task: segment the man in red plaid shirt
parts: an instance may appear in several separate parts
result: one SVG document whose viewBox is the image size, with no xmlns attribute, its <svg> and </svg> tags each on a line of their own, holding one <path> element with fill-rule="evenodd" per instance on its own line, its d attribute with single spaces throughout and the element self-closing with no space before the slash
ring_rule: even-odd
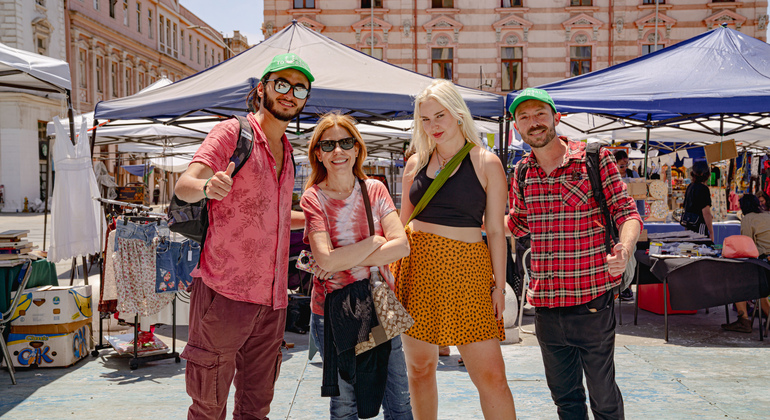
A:
<svg viewBox="0 0 770 420">
<path fill-rule="evenodd" d="M 634 201 L 628 194 L 611 153 L 603 148 L 600 153 L 600 177 L 611 215 L 619 229 L 619 243 L 614 245 L 612 255 L 606 254 L 604 217 L 593 195 L 586 165 L 585 143 L 572 141 L 556 135 L 555 128 L 561 117 L 548 93 L 543 90 L 528 88 L 518 95 L 509 108 L 515 119 L 514 125 L 524 141 L 532 147 L 532 153 L 520 161 L 517 171 L 526 170 L 524 187 L 520 188 L 517 175 L 513 180 L 510 195 L 510 212 L 507 222 L 513 234 L 518 237 L 531 233 L 532 277 L 527 295 L 530 303 L 536 307 L 535 327 L 544 362 L 547 381 L 561 419 L 588 419 L 585 390 L 582 383 L 584 372 L 589 391 L 591 408 L 595 419 L 624 419 L 623 397 L 615 381 L 614 354 L 615 332 L 614 297 L 613 288 L 619 285 L 630 253 L 634 249 L 642 224 Z"/>
</svg>

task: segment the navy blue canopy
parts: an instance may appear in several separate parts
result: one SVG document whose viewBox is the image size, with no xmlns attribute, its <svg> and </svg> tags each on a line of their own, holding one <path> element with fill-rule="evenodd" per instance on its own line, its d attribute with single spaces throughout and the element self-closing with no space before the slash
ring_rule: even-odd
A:
<svg viewBox="0 0 770 420">
<path fill-rule="evenodd" d="M 251 89 L 256 86 L 263 71 L 275 55 L 288 52 L 295 53 L 308 63 L 316 81 L 312 84 L 310 98 L 301 117 L 302 121 L 313 120 L 317 115 L 336 110 L 351 114 L 360 120 L 375 120 L 408 118 L 414 110 L 413 97 L 432 82 L 432 78 L 383 62 L 328 38 L 295 22 L 256 46 L 222 63 L 165 87 L 149 92 L 98 103 L 95 109 L 95 119 L 151 119 L 176 118 L 193 115 L 227 115 L 246 112 L 246 98 Z M 492 93 L 464 87 L 458 87 L 475 118 L 494 118 L 504 115 L 504 98 Z"/>
<path fill-rule="evenodd" d="M 539 86 L 549 92 L 560 112 L 574 113 L 585 112 L 640 122 L 652 121 L 651 126 L 660 126 L 722 118 L 726 115 L 753 115 L 752 123 L 743 126 L 743 130 L 756 128 L 757 118 L 766 121 L 762 125 L 767 126 L 770 113 L 770 44 L 722 26 L 708 32 L 645 56 L 595 72 Z M 507 95 L 506 107 L 514 100 L 517 91 Z"/>
</svg>

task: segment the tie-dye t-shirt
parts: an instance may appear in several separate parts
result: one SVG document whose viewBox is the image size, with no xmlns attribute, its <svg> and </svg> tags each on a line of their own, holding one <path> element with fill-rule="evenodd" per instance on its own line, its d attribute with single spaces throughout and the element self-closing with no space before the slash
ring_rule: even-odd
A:
<svg viewBox="0 0 770 420">
<path fill-rule="evenodd" d="M 360 186 L 357 181 L 353 191 L 348 198 L 342 200 L 330 198 L 315 184 L 304 192 L 300 204 L 306 217 L 304 236 L 304 242 L 309 243 L 309 233 L 324 231 L 329 233 L 333 248 L 339 248 L 359 242 L 370 236 L 365 207 Z M 314 284 L 311 306 L 312 313 L 323 316 L 325 295 L 356 281 L 369 278 L 370 272 L 368 267 L 357 266 L 347 270 L 335 273 L 332 278 L 322 282 L 316 276 L 313 280 Z M 366 184 L 370 199 L 375 230 L 376 235 L 385 236 L 380 220 L 395 210 L 395 206 L 384 184 L 374 179 L 367 179 Z M 386 265 L 378 268 L 384 279 L 393 287 L 393 277 Z"/>
</svg>

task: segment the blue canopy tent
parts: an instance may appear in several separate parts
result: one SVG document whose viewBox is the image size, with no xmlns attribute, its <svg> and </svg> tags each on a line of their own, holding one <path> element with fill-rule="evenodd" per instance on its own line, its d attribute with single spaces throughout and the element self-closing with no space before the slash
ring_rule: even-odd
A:
<svg viewBox="0 0 770 420">
<path fill-rule="evenodd" d="M 164 123 L 184 126 L 185 117 L 207 115 L 218 118 L 247 113 L 246 100 L 249 91 L 256 86 L 263 71 L 274 56 L 286 52 L 294 52 L 308 63 L 315 78 L 307 105 L 291 129 L 296 132 L 312 131 L 313 125 L 300 127 L 300 123 L 313 123 L 319 115 L 335 110 L 354 116 L 358 121 L 382 126 L 384 121 L 410 118 L 414 110 L 413 97 L 432 82 L 431 78 L 376 59 L 328 38 L 295 22 L 265 41 L 222 63 L 165 87 L 149 92 L 98 103 L 95 109 L 95 118 L 100 120 L 141 119 L 156 121 L 167 119 Z M 492 93 L 464 87 L 458 87 L 475 118 L 497 121 L 504 113 L 504 98 Z M 400 153 L 403 147 L 403 139 L 396 139 L 384 146 Z"/>
<path fill-rule="evenodd" d="M 719 27 L 708 32 L 645 56 L 595 72 L 539 86 L 551 95 L 559 111 L 563 113 L 592 113 L 608 118 L 609 123 L 587 128 L 576 128 L 589 135 L 618 129 L 618 122 L 626 129 L 645 129 L 648 142 L 650 129 L 669 127 L 721 138 L 738 135 L 753 130 L 763 130 L 762 138 L 770 138 L 770 87 L 770 45 L 754 38 L 725 27 Z M 506 99 L 506 107 L 512 102 L 518 92 L 511 92 Z"/>
</svg>

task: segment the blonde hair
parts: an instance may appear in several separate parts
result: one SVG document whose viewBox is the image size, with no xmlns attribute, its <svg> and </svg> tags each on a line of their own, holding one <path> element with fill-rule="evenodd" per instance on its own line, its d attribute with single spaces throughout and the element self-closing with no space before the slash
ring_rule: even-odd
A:
<svg viewBox="0 0 770 420">
<path fill-rule="evenodd" d="M 415 99 L 413 136 L 410 146 L 418 157 L 418 162 L 413 172 L 406 175 L 413 176 L 429 162 L 430 155 L 436 146 L 435 141 L 425 133 L 420 112 L 420 105 L 430 99 L 434 99 L 449 112 L 454 119 L 462 122 L 460 129 L 465 139 L 479 146 L 483 146 L 479 138 L 479 133 L 473 121 L 471 113 L 467 105 L 453 83 L 444 79 L 438 79 L 433 82 L 418 95 Z"/>
<path fill-rule="evenodd" d="M 359 149 L 353 169 L 354 176 L 360 179 L 367 179 L 362 167 L 367 155 L 367 149 L 360 133 L 355 126 L 355 121 L 352 117 L 338 113 L 340 112 L 334 112 L 323 115 L 317 124 L 313 132 L 308 148 L 308 157 L 311 168 L 311 174 L 305 186 L 306 189 L 321 182 L 328 177 L 328 173 L 323 163 L 318 160 L 315 152 L 321 137 L 326 130 L 335 126 L 341 127 L 348 131 L 355 139 L 359 147 Z"/>
</svg>

